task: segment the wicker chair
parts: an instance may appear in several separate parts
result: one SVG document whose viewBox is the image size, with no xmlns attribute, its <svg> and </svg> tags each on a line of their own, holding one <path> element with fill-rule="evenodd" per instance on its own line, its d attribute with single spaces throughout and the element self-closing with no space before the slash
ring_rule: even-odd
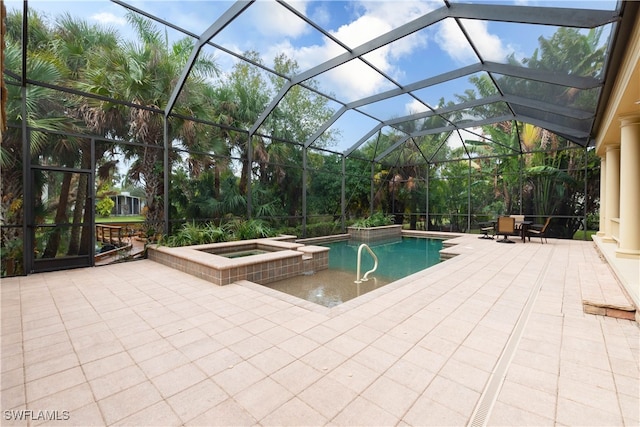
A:
<svg viewBox="0 0 640 427">
<path fill-rule="evenodd" d="M 515 232 L 515 218 L 511 217 L 499 217 L 497 222 L 496 229 L 496 235 L 504 235 L 503 239 L 496 240 L 497 242 L 502 243 L 516 243 L 512 240 L 509 240 L 507 236 L 513 235 Z"/>
<path fill-rule="evenodd" d="M 532 236 L 541 238 L 541 243 L 549 242 L 547 242 L 547 233 L 551 219 L 551 217 L 548 217 L 545 222 L 542 228 L 538 230 L 539 229 L 529 228 L 527 231 L 527 235 L 530 241 Z"/>
</svg>

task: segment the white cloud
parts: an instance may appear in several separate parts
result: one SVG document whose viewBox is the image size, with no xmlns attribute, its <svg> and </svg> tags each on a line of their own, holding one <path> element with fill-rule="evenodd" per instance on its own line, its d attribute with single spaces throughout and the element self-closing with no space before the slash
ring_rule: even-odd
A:
<svg viewBox="0 0 640 427">
<path fill-rule="evenodd" d="M 472 20 L 464 20 L 463 24 L 477 49 L 485 60 L 494 61 L 503 61 L 509 52 L 510 54 L 510 49 L 505 46 L 500 38 L 496 34 L 491 34 L 488 30 L 488 21 Z"/>
<path fill-rule="evenodd" d="M 393 28 L 397 27 L 428 13 L 433 10 L 442 6 L 442 2 L 438 1 L 413 1 L 391 2 L 371 1 L 369 2 L 362 2 L 361 5 L 368 15 L 374 16 L 387 22 Z"/>
<path fill-rule="evenodd" d="M 358 60 L 352 60 L 326 73 L 323 81 L 331 86 L 331 90 L 337 94 L 339 99 L 350 101 L 369 96 L 391 88 L 390 82 L 382 78 L 380 74 L 374 71 L 362 61 Z"/>
<path fill-rule="evenodd" d="M 180 11 L 173 14 L 175 21 L 174 21 L 177 26 L 183 28 L 188 29 L 189 31 L 199 35 L 208 29 L 214 21 L 208 16 L 204 16 L 196 12 L 184 13 Z"/>
<path fill-rule="evenodd" d="M 337 37 L 351 47 L 355 47 L 400 26 L 418 18 L 433 10 L 440 3 L 413 1 L 391 2 L 375 2 L 360 2 L 361 15 L 358 19 L 347 25 L 343 26 L 334 33 Z M 409 36 L 393 43 L 394 51 L 397 57 L 410 52 L 416 47 L 423 45 L 426 41 L 423 37 Z"/>
<path fill-rule="evenodd" d="M 373 15 L 364 15 L 350 23 L 342 26 L 337 30 L 332 32 L 333 35 L 348 46 L 354 48 L 390 30 L 391 26 L 386 22 Z"/>
<path fill-rule="evenodd" d="M 290 40 L 285 40 L 271 46 L 265 54 L 265 60 L 267 64 L 272 64 L 274 56 L 284 53 L 287 57 L 295 59 L 299 66 L 301 71 L 306 70 L 318 64 L 327 60 L 333 56 L 340 54 L 342 51 L 339 49 L 327 49 L 325 45 L 315 45 L 296 47 L 292 44 Z"/>
<path fill-rule="evenodd" d="M 357 19 L 331 32 L 333 36 L 348 46 L 354 48 L 368 41 L 421 16 L 441 5 L 440 3 L 415 1 L 389 2 L 374 2 L 353 3 L 354 10 L 360 15 Z M 374 72 L 358 60 L 353 60 L 326 73 L 322 81 L 326 89 L 335 92 L 341 99 L 352 100 L 364 97 L 388 88 L 387 83 L 379 73 Z M 394 77 L 403 74 L 395 62 L 402 57 L 408 55 L 416 49 L 425 46 L 427 42 L 424 34 L 414 34 L 371 52 L 364 57 L 382 71 Z M 298 62 L 302 69 L 307 69 L 342 53 L 342 49 L 327 39 L 324 44 L 295 49 L 289 52 Z"/>
<path fill-rule="evenodd" d="M 90 19 L 94 20 L 104 25 L 115 24 L 120 26 L 124 26 L 128 23 L 124 17 L 118 16 L 108 12 L 100 12 L 90 16 Z"/>
<path fill-rule="evenodd" d="M 461 22 L 483 59 L 490 61 L 502 62 L 506 56 L 514 50 L 510 45 L 505 46 L 500 37 L 489 32 L 487 21 L 462 19 Z M 477 62 L 478 59 L 458 25 L 453 19 L 446 19 L 441 25 L 436 38 L 440 46 L 452 59 L 461 64 L 467 64 L 471 62 Z"/>
<path fill-rule="evenodd" d="M 248 12 L 254 25 L 252 29 L 260 32 L 263 36 L 264 49 L 256 48 L 261 52 L 266 64 L 271 65 L 275 55 L 283 53 L 296 60 L 302 71 L 307 70 L 336 56 L 343 53 L 344 49 L 325 37 L 312 44 L 301 45 L 297 40 L 309 35 L 306 31 L 310 28 L 301 20 L 293 17 L 284 7 L 272 1 L 258 1 L 249 8 Z M 330 31 L 332 35 L 352 49 L 421 16 L 442 5 L 440 2 L 411 1 L 389 2 L 367 1 L 369 2 L 354 2 L 349 5 L 355 18 L 350 22 Z M 372 70 L 361 61 L 356 59 L 335 68 L 319 77 L 323 90 L 335 93 L 339 99 L 350 101 L 371 95 L 390 88 L 390 84 L 378 73 Z M 383 72 L 397 79 L 403 75 L 403 71 L 399 66 L 398 61 L 427 44 L 426 32 L 419 32 L 368 53 L 364 58 Z M 321 7 L 313 8 L 314 18 L 326 28 L 331 21 L 329 13 L 346 13 L 338 8 L 332 8 L 329 3 Z M 306 13 L 307 1 L 294 4 L 301 13 Z"/>
<path fill-rule="evenodd" d="M 477 61 L 477 58 L 468 43 L 464 35 L 458 26 L 454 19 L 446 19 L 440 24 L 438 33 L 436 35 L 436 39 L 441 49 L 451 57 L 455 61 L 462 64 Z"/>
<path fill-rule="evenodd" d="M 463 129 L 456 132 L 452 132 L 447 141 L 447 145 L 451 148 L 457 148 L 463 146 L 463 141 L 470 140 L 476 141 L 484 139 L 479 136 L 483 133 L 481 128 L 473 127 L 467 130 Z"/>
<path fill-rule="evenodd" d="M 424 112 L 428 110 L 428 108 L 422 103 L 415 99 L 405 105 L 405 111 L 407 115 L 409 115 Z"/>
<path fill-rule="evenodd" d="M 331 20 L 331 15 L 326 5 L 322 4 L 320 6 L 316 6 L 311 17 L 316 23 L 322 26 L 329 25 Z"/>
<path fill-rule="evenodd" d="M 296 17 L 284 7 L 273 1 L 258 1 L 249 8 L 248 13 L 254 23 L 256 30 L 265 35 L 272 36 L 298 37 L 308 31 L 307 24 L 302 20 Z M 296 7 L 300 12 L 305 13 L 307 1 L 296 1 Z"/>
</svg>

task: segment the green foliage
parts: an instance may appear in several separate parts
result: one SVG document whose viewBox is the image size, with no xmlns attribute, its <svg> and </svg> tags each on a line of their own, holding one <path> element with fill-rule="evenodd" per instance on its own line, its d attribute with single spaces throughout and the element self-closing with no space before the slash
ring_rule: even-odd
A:
<svg viewBox="0 0 640 427">
<path fill-rule="evenodd" d="M 23 242 L 21 238 L 15 238 L 5 241 L 0 247 L 0 277 L 13 276 L 23 274 L 23 267 L 22 263 L 23 251 Z"/>
<path fill-rule="evenodd" d="M 308 224 L 306 228 L 306 237 L 310 238 L 315 237 L 327 236 L 337 234 L 341 232 L 341 224 L 336 221 L 332 222 L 321 222 L 314 224 Z"/>
<path fill-rule="evenodd" d="M 254 64 L 238 61 L 232 73 L 216 81 L 218 71 L 214 56 L 201 52 L 168 120 L 169 139 L 174 150 L 169 155 L 171 177 L 169 201 L 171 219 L 212 221 L 203 226 L 188 222 L 167 240 L 174 244 L 192 244 L 267 236 L 273 232 L 266 222 L 234 220 L 220 227 L 225 218 L 246 215 L 250 180 L 252 216 L 276 222 L 275 217 L 287 218 L 289 229 L 301 235 L 303 144 L 334 115 L 327 98 L 313 91 L 320 86 L 311 79 L 290 88 L 250 141 L 244 131 L 251 128 L 288 77 L 300 72 L 297 62 L 281 54 L 274 58 L 275 75 L 267 76 L 260 67 L 264 61 L 256 51 L 245 54 Z M 98 144 L 127 157 L 129 184 L 138 183 L 145 199 L 149 235 L 163 226 L 164 119 L 151 110 L 164 107 L 195 45 L 189 38 L 170 42 L 163 31 L 151 21 L 133 13 L 126 16 L 138 39 L 125 43 L 114 30 L 105 30 L 67 16 L 50 26 L 30 9 L 27 72 L 31 79 L 117 99 L 118 104 L 64 95 L 46 87 L 29 84 L 25 118 L 21 108 L 21 86 L 7 85 L 7 115 L 11 124 L 0 146 L 0 165 L 3 170 L 2 212 L 7 223 L 22 223 L 22 209 L 14 209 L 5 202 L 22 198 L 21 123 L 41 129 L 103 135 L 112 140 L 122 139 L 135 144 Z M 371 161 L 406 136 L 444 127 L 461 119 L 453 113 L 398 124 L 397 130 L 379 134 L 344 161 L 347 217 L 355 218 L 369 212 L 370 207 L 394 214 L 399 223 L 407 214 L 414 222 L 428 204 L 432 226 L 456 221 L 460 215 L 491 215 L 524 212 L 538 215 L 579 216 L 586 210 L 592 217 L 598 208 L 598 159 L 594 149 L 583 160 L 581 150 L 557 151 L 570 145 L 563 138 L 538 135 L 532 141 L 525 141 L 527 133 L 522 124 L 512 122 L 483 127 L 482 141 L 466 141 L 464 150 L 448 143 L 449 133 L 418 135 L 390 151 L 374 169 L 374 195 L 371 201 Z M 517 65 L 537 70 L 597 78 L 602 69 L 604 46 L 601 40 L 604 26 L 587 31 L 563 28 L 539 40 L 539 49 Z M 343 157 L 309 149 L 307 153 L 307 215 L 340 214 Z M 590 111 L 598 90 L 583 90 L 505 75 L 496 77 L 506 93 L 528 96 Z M 92 163 L 81 141 L 44 132 L 29 132 L 31 151 L 52 164 L 87 167 Z M 21 16 L 10 12 L 7 18 L 6 70 L 21 74 Z M 59 197 L 63 182 L 49 180 L 48 194 L 61 200 L 56 206 L 65 221 L 85 205 L 69 181 L 66 197 Z M 456 96 L 458 102 L 470 102 L 497 94 L 494 82 L 485 74 L 469 78 L 475 89 Z M 329 220 L 306 226 L 306 237 L 333 234 L 340 231 L 340 224 Z M 504 103 L 494 102 L 473 107 L 476 115 L 489 118 L 504 115 Z M 360 227 L 392 224 L 395 217 L 379 213 L 356 223 Z M 314 142 L 313 147 L 330 147 L 339 136 L 330 129 Z M 223 125 L 218 128 L 182 118 L 190 115 Z M 111 214 L 105 198 L 98 203 L 98 213 Z M 36 198 L 44 192 L 44 180 L 33 185 Z M 459 157 L 471 157 L 471 162 L 449 162 Z M 453 105 L 441 99 L 437 109 Z M 130 108 L 129 103 L 144 105 L 142 109 Z M 279 142 L 281 138 L 301 145 Z M 114 165 L 98 162 L 101 168 Z M 53 208 L 36 205 L 36 210 Z M 584 195 L 584 181 L 589 187 Z"/>
<path fill-rule="evenodd" d="M 585 240 L 585 231 L 583 230 L 579 230 L 575 232 L 573 236 L 573 240 Z M 592 240 L 592 236 L 596 234 L 599 231 L 595 230 L 586 230 L 586 238 L 587 242 Z"/>
<path fill-rule="evenodd" d="M 202 225 L 196 225 L 194 222 L 184 224 L 179 231 L 165 239 L 165 244 L 171 247 L 215 243 L 221 242 L 229 240 L 227 231 L 222 228 L 218 227 L 211 223 L 209 223 Z"/>
<path fill-rule="evenodd" d="M 241 240 L 271 237 L 275 236 L 275 233 L 264 221 L 256 219 L 243 220 L 239 219 L 235 219 L 225 224 L 224 228 L 230 240 Z"/>
<path fill-rule="evenodd" d="M 282 226 L 276 228 L 276 234 L 293 236 L 300 237 L 302 236 L 301 226 Z"/>
<path fill-rule="evenodd" d="M 524 172 L 524 176 L 531 184 L 533 196 L 534 208 L 534 214 L 542 216 L 548 213 L 559 212 L 563 203 L 565 202 L 569 191 L 576 188 L 579 184 L 575 178 L 565 171 L 551 165 L 542 165 L 529 167 Z"/>
<path fill-rule="evenodd" d="M 315 170 L 309 173 L 310 177 L 310 183 L 308 187 L 307 206 L 307 211 L 313 214 L 326 214 L 333 215 L 340 212 L 340 197 L 327 197 L 330 195 L 338 195 L 341 193 L 342 177 L 341 171 L 342 163 L 340 156 L 334 154 L 328 155 L 318 155 L 310 156 L 310 161 L 316 161 Z M 346 191 L 353 195 L 353 186 L 350 180 L 347 184 Z"/>
<path fill-rule="evenodd" d="M 599 211 L 594 213 L 591 213 L 587 215 L 587 221 L 586 226 L 587 230 L 598 230 L 600 225 L 599 223 L 600 219 Z"/>
<path fill-rule="evenodd" d="M 188 171 L 183 168 L 179 168 L 172 174 L 172 184 L 170 188 L 171 214 L 172 218 L 188 219 L 205 218 L 219 222 L 226 216 L 242 216 L 246 214 L 247 204 L 247 198 L 240 193 L 239 179 L 227 170 L 218 178 L 213 170 L 200 173 L 197 177 L 189 176 Z M 283 214 L 276 191 L 259 182 L 254 182 L 252 186 L 252 198 L 253 214 L 259 218 L 269 218 Z"/>
<path fill-rule="evenodd" d="M 259 238 L 272 237 L 276 235 L 275 231 L 268 227 L 264 221 L 254 219 L 248 220 L 234 219 L 220 227 L 210 222 L 201 225 L 194 222 L 185 223 L 179 230 L 170 236 L 163 239 L 162 243 L 169 247 L 186 246 L 215 243 L 228 241 L 254 239 Z"/>
<path fill-rule="evenodd" d="M 111 214 L 112 210 L 115 205 L 115 203 L 112 199 L 108 197 L 105 197 L 96 203 L 96 211 L 100 216 L 105 217 L 109 217 Z"/>
<path fill-rule="evenodd" d="M 321 222 L 311 223 L 306 225 L 306 233 L 304 237 L 308 238 L 328 236 L 342 233 L 341 221 L 319 221 Z M 277 234 L 291 235 L 299 237 L 303 237 L 302 226 L 303 225 L 299 224 L 294 226 L 277 227 Z"/>
<path fill-rule="evenodd" d="M 363 219 L 357 220 L 353 223 L 353 227 L 362 228 L 367 228 L 380 226 L 384 226 L 393 224 L 394 220 L 394 215 L 386 215 L 381 212 L 375 212 L 374 214 L 368 217 Z"/>
<path fill-rule="evenodd" d="M 130 224 L 135 223 L 143 223 L 145 218 L 141 215 L 129 215 L 125 216 L 104 217 L 98 216 L 96 218 L 96 222 L 111 224 L 126 223 Z"/>
</svg>

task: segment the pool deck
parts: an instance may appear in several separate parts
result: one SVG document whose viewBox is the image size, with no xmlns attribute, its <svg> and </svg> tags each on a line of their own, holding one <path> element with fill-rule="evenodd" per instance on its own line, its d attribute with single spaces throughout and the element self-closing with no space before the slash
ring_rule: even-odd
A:
<svg viewBox="0 0 640 427">
<path fill-rule="evenodd" d="M 98 267 L 2 279 L 1 391 L 2 425 L 268 425 L 385 425 L 579 425 L 616 426 L 640 424 L 640 329 L 634 321 L 583 313 L 582 298 L 588 286 L 608 290 L 615 277 L 592 242 L 554 240 L 506 245 L 468 235 L 455 238 L 455 258 L 331 309 L 316 305 L 246 281 L 221 287 L 148 260 Z M 42 419 L 20 422 L 19 416 Z M 60 421 L 45 421 L 46 416 L 57 416 Z"/>
</svg>

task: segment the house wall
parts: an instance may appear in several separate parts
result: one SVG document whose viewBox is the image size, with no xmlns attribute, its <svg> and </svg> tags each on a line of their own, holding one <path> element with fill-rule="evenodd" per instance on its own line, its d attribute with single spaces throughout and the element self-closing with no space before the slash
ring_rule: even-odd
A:
<svg viewBox="0 0 640 427">
<path fill-rule="evenodd" d="M 640 12 L 635 8 L 635 23 L 632 29 L 623 60 L 622 59 L 612 91 L 596 141 L 596 151 L 601 160 L 600 228 L 596 241 L 599 245 L 614 245 L 616 256 L 608 261 L 615 265 L 616 259 L 628 266 L 628 259 L 635 262 L 629 270 L 632 274 L 621 282 L 636 306 L 640 306 L 640 296 L 638 280 L 640 269 Z M 617 266 L 612 265 L 615 271 Z"/>
</svg>

